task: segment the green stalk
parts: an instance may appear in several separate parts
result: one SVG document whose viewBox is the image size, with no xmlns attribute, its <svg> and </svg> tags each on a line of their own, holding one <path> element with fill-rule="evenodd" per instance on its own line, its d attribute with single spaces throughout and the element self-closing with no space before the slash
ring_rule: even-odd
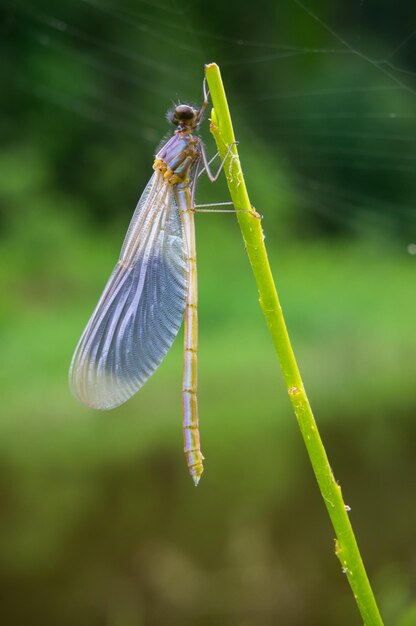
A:
<svg viewBox="0 0 416 626">
<path fill-rule="evenodd" d="M 246 249 L 258 288 L 260 305 L 263 311 L 279 360 L 289 395 L 319 487 L 336 535 L 335 552 L 352 589 L 356 603 L 366 626 L 383 626 L 382 621 L 365 569 L 348 515 L 348 509 L 343 500 L 341 489 L 334 477 L 303 384 L 290 341 L 270 267 L 264 242 L 263 233 L 259 216 L 254 215 L 241 169 L 231 118 L 219 68 L 216 64 L 212 63 L 204 67 L 213 105 L 211 121 L 211 128 L 221 159 L 225 158 L 229 146 L 233 145 L 223 165 L 231 197 L 237 211 L 236 215 L 240 226 Z"/>
</svg>

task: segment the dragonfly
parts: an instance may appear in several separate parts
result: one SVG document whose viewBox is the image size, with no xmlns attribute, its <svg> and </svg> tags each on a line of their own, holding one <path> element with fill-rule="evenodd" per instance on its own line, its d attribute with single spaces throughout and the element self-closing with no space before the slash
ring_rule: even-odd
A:
<svg viewBox="0 0 416 626">
<path fill-rule="evenodd" d="M 127 231 L 118 261 L 74 352 L 69 373 L 70 386 L 75 396 L 86 405 L 98 409 L 112 409 L 124 403 L 139 390 L 159 366 L 171 347 L 183 321 L 184 325 L 184 366 L 182 396 L 184 449 L 187 465 L 196 486 L 203 472 L 203 457 L 200 444 L 197 392 L 197 351 L 198 347 L 197 276 L 195 230 L 194 220 L 196 183 L 200 174 L 205 171 L 212 182 L 218 177 L 225 158 L 216 174 L 212 173 L 202 140 L 195 133 L 199 126 L 208 103 L 208 92 L 204 81 L 204 98 L 199 110 L 187 104 L 178 104 L 166 115 L 177 129 L 155 156 L 152 175 L 139 200 Z"/>
</svg>

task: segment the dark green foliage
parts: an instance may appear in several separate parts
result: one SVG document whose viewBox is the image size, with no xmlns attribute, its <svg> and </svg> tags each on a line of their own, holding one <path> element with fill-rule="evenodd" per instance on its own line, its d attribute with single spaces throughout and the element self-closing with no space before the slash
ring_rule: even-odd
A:
<svg viewBox="0 0 416 626">
<path fill-rule="evenodd" d="M 415 310 L 414 269 L 415 127 L 414 75 L 394 72 L 403 87 L 356 54 L 329 52 L 343 46 L 292 2 L 258 3 L 250 11 L 242 4 L 104 2 L 3 2 L 0 26 L 1 115 L 0 122 L 0 337 L 1 341 L 0 482 L 0 621 L 8 626 L 138 625 L 340 625 L 357 623 L 357 615 L 332 551 L 332 536 L 308 465 L 256 300 L 257 296 L 233 216 L 200 215 L 197 224 L 200 288 L 200 403 L 202 447 L 208 461 L 199 489 L 192 487 L 182 456 L 180 393 L 182 359 L 180 338 L 157 374 L 131 402 L 108 415 L 90 412 L 70 398 L 66 376 L 73 348 L 116 258 L 133 207 L 151 171 L 153 152 L 170 127 L 163 116 L 174 99 L 200 103 L 204 62 L 217 60 L 227 81 L 242 162 L 254 205 L 263 214 L 268 246 L 292 340 L 337 478 L 345 485 L 360 545 L 387 623 L 410 624 L 414 607 L 415 454 Z M 387 57 L 412 30 L 409 4 L 316 2 L 308 5 L 356 48 L 378 59 Z M 225 184 L 212 187 L 201 179 L 198 201 L 227 201 Z M 413 39 L 390 60 L 405 70 L 414 71 Z M 328 50 L 288 57 L 282 45 Z M 206 124 L 202 131 L 210 154 L 215 150 Z"/>
</svg>

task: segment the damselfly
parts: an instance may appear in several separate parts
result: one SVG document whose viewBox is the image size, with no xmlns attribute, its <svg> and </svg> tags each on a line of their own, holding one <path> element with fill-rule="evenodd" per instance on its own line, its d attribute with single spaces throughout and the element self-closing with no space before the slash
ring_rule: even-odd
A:
<svg viewBox="0 0 416 626">
<path fill-rule="evenodd" d="M 197 178 L 204 169 L 213 182 L 216 177 L 211 172 L 202 141 L 194 132 L 198 127 L 207 104 L 207 95 L 204 83 L 204 100 L 199 110 L 184 104 L 177 105 L 167 116 L 176 127 L 174 134 L 158 152 L 153 163 L 154 171 L 136 207 L 123 244 L 119 260 L 87 325 L 74 353 L 69 374 L 71 388 L 76 397 L 85 404 L 97 409 L 111 409 L 123 403 L 139 390 L 158 367 L 169 350 L 184 320 L 183 432 L 185 453 L 188 467 L 195 484 L 199 482 L 203 469 L 203 457 L 200 447 L 197 396 L 197 279 L 194 213 L 195 188 Z"/>
</svg>

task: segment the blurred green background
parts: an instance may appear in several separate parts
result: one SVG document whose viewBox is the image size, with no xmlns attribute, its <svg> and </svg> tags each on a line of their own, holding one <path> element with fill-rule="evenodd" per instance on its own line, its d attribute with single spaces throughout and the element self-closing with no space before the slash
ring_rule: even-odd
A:
<svg viewBox="0 0 416 626">
<path fill-rule="evenodd" d="M 234 119 L 240 154 L 253 204 L 262 213 L 267 245 L 293 345 L 335 474 L 340 482 L 362 552 L 386 624 L 416 625 L 415 284 L 416 47 L 414 6 L 410 2 L 309 0 L 307 6 L 317 17 L 290 0 L 277 3 L 261 0 L 254 6 L 236 2 L 71 0 L 4 1 L 1 8 L 0 279 L 1 283 L 0 540 L 0 607 L 2 625 L 174 626 L 343 625 L 360 624 L 358 612 L 334 554 L 333 533 L 316 486 L 257 301 L 257 293 L 233 215 L 198 215 L 197 224 L 200 297 L 200 354 L 199 387 L 202 446 L 207 462 L 199 488 L 195 489 L 184 465 L 181 426 L 181 335 L 157 373 L 136 397 L 117 410 L 99 414 L 76 403 L 67 387 L 67 371 L 74 347 L 116 260 L 133 207 L 151 172 L 153 153 L 169 129 L 163 115 L 174 101 L 201 102 L 203 64 L 213 61 L 220 63 Z M 198 202 L 227 201 L 224 182 L 214 186 L 200 180 Z M 206 125 L 201 131 L 210 154 L 216 151 Z"/>
</svg>

